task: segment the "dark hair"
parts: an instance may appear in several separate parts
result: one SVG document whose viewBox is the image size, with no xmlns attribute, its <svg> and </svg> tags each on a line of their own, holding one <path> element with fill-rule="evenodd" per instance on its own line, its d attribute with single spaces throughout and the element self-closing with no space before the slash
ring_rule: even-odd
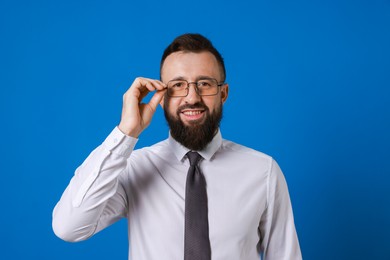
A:
<svg viewBox="0 0 390 260">
<path fill-rule="evenodd" d="M 164 62 L 167 57 L 171 54 L 175 52 L 181 51 L 190 52 L 201 53 L 199 52 L 207 51 L 213 54 L 217 60 L 220 66 L 222 73 L 222 78 L 224 82 L 226 78 L 226 72 L 224 63 L 223 59 L 221 55 L 218 51 L 212 44 L 210 40 L 200 34 L 194 34 L 188 33 L 177 37 L 173 41 L 165 50 L 162 56 L 160 66 L 160 73 L 161 75 L 161 70 Z"/>
</svg>

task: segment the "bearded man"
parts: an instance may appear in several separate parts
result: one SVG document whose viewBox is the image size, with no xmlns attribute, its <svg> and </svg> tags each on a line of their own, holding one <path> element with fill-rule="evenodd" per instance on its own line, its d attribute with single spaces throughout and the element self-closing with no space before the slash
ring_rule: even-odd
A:
<svg viewBox="0 0 390 260">
<path fill-rule="evenodd" d="M 295 228 L 291 204 L 285 179 L 277 163 L 270 156 L 224 139 L 220 130 L 223 103 L 227 100 L 229 85 L 225 82 L 226 74 L 223 58 L 208 39 L 198 34 L 185 34 L 176 38 L 166 49 L 162 57 L 160 71 L 160 80 L 138 77 L 124 95 L 121 121 L 100 146 L 95 149 L 77 170 L 53 212 L 53 229 L 56 235 L 66 241 L 79 241 L 87 239 L 121 218 L 127 218 L 129 238 L 129 259 L 138 260 L 230 260 L 254 260 L 260 258 L 270 260 L 297 260 L 302 258 Z M 167 139 L 152 146 L 140 149 L 134 148 L 141 133 L 150 123 L 159 103 L 162 107 L 171 132 Z M 142 103 L 143 98 L 150 92 L 155 92 L 148 103 Z"/>
</svg>

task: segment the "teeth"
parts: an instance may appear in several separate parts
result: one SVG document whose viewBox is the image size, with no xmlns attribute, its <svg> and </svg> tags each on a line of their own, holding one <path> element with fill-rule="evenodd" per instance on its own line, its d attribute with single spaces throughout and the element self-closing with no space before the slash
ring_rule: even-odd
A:
<svg viewBox="0 0 390 260">
<path fill-rule="evenodd" d="M 190 116 L 197 115 L 202 113 L 202 111 L 184 111 L 183 113 L 188 116 Z"/>
</svg>

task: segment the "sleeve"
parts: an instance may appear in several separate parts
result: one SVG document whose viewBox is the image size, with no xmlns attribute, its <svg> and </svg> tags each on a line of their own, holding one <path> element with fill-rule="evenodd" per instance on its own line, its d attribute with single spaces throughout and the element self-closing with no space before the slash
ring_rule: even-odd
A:
<svg viewBox="0 0 390 260">
<path fill-rule="evenodd" d="M 128 159 L 135 146 L 137 139 L 125 135 L 116 127 L 101 145 L 94 150 L 81 165 L 76 170 L 75 174 L 59 200 L 53 211 L 52 225 L 54 233 L 60 238 L 66 241 L 75 242 L 87 239 L 99 231 L 118 220 L 126 215 L 127 201 L 125 189 L 123 187 L 123 183 L 126 179 L 126 174 L 120 174 L 125 172 Z"/>
<path fill-rule="evenodd" d="M 268 181 L 267 207 L 261 219 L 259 229 L 261 237 L 260 246 L 260 251 L 263 252 L 263 256 L 265 260 L 301 260 L 302 256 L 296 231 L 294 221 L 292 208 L 290 198 L 286 181 L 281 170 L 276 162 L 272 160 L 271 168 L 269 172 Z"/>
</svg>

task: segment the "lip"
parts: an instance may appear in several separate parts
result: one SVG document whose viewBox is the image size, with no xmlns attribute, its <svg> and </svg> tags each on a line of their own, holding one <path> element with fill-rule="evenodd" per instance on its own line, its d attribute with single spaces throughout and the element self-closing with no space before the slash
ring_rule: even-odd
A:
<svg viewBox="0 0 390 260">
<path fill-rule="evenodd" d="M 204 117 L 205 111 L 204 109 L 183 109 L 180 113 L 181 117 L 186 121 L 192 122 L 194 121 L 198 121 L 202 119 Z"/>
</svg>

